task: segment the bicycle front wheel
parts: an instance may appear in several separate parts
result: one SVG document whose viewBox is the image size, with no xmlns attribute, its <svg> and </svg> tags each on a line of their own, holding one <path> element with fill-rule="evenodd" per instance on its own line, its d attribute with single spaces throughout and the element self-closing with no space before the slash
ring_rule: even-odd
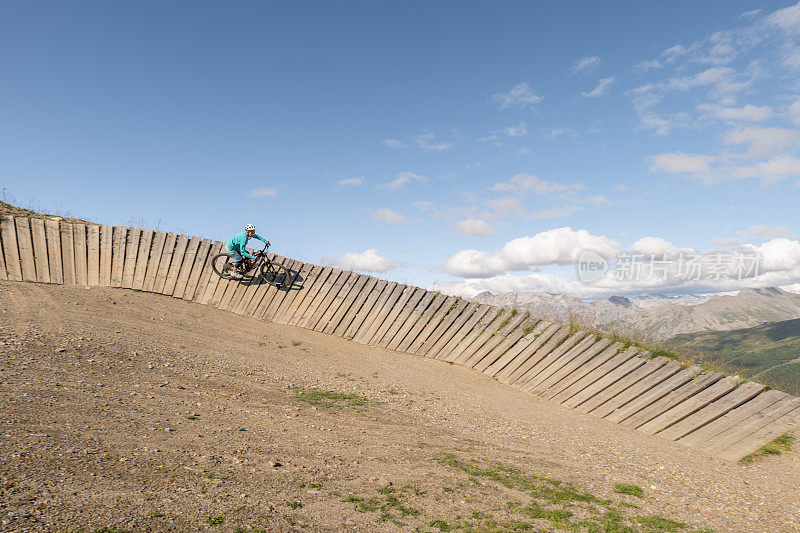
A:
<svg viewBox="0 0 800 533">
<path fill-rule="evenodd" d="M 264 281 L 273 285 L 280 287 L 285 287 L 289 285 L 292 279 L 290 271 L 286 267 L 270 262 L 265 262 L 261 267 L 261 275 Z"/>
<path fill-rule="evenodd" d="M 212 259 L 211 265 L 214 272 L 219 276 L 225 279 L 231 279 L 234 269 L 234 264 L 231 260 L 231 256 L 225 253 L 221 253 L 214 256 Z"/>
</svg>

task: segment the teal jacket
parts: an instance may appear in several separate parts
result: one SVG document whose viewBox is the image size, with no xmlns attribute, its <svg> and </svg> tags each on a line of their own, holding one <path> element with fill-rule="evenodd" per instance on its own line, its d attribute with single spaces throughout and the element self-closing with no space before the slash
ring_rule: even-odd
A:
<svg viewBox="0 0 800 533">
<path fill-rule="evenodd" d="M 242 257 L 250 259 L 255 257 L 246 251 L 246 246 L 249 239 L 248 238 L 246 232 L 242 232 L 235 235 L 226 243 L 226 247 L 230 250 L 238 252 Z M 268 241 L 259 235 L 255 234 L 253 238 L 257 239 L 265 243 Z"/>
</svg>

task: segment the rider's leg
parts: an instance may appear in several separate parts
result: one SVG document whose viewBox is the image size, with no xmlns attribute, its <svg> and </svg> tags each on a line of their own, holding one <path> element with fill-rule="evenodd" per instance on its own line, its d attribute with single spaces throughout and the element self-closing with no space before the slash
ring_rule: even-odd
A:
<svg viewBox="0 0 800 533">
<path fill-rule="evenodd" d="M 233 265 L 236 272 L 239 272 L 241 266 L 244 260 L 243 256 L 239 252 L 235 250 L 227 249 L 228 254 L 231 256 L 231 261 Z"/>
</svg>

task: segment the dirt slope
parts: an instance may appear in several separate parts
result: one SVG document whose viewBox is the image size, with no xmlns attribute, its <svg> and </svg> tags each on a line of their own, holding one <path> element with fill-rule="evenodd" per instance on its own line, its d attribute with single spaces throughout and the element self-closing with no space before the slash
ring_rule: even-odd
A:
<svg viewBox="0 0 800 533">
<path fill-rule="evenodd" d="M 648 530 L 644 524 L 674 527 L 676 531 L 797 531 L 800 524 L 800 454 L 794 451 L 745 465 L 728 463 L 532 397 L 465 368 L 370 347 L 302 329 L 263 322 L 163 296 L 123 290 L 0 282 L 0 529 L 11 531 L 65 530 L 190 530 L 349 531 L 530 530 L 576 529 L 604 531 Z M 631 483 L 643 489 L 643 498 L 613 493 L 614 483 Z M 679 528 L 653 516 L 687 524 Z"/>
</svg>

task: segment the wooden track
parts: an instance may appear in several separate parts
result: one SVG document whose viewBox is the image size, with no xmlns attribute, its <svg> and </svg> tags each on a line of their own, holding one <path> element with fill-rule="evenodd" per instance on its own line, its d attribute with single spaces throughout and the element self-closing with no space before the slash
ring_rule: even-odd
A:
<svg viewBox="0 0 800 533">
<path fill-rule="evenodd" d="M 694 450 L 732 461 L 749 454 L 783 433 L 800 426 L 800 398 L 753 383 L 648 354 L 592 334 L 503 309 L 368 276 L 270 255 L 270 259 L 291 270 L 292 285 L 281 288 L 258 276 L 241 280 L 221 280 L 210 268 L 211 259 L 222 250 L 224 244 L 197 237 L 132 228 L 72 223 L 56 218 L 1 217 L 0 222 L 0 280 L 118 287 L 159 293 L 266 320 L 311 329 L 369 345 L 393 349 L 471 367 L 539 397 L 634 430 L 673 441 Z"/>
</svg>

